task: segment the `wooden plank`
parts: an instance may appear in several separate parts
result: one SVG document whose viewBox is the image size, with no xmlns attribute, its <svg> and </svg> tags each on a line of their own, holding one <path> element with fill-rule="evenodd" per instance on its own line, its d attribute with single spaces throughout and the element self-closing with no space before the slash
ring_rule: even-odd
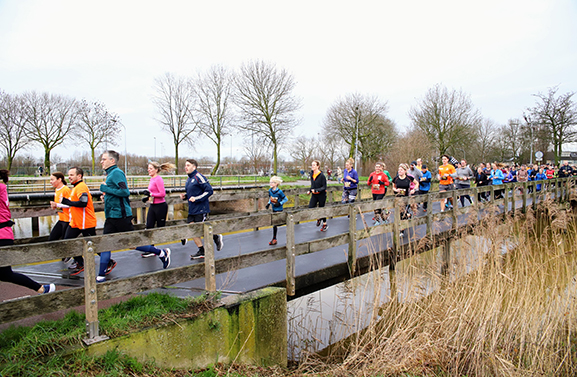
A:
<svg viewBox="0 0 577 377">
<path fill-rule="evenodd" d="M 379 235 L 389 233 L 394 231 L 394 223 L 389 223 L 387 224 L 383 224 L 375 226 L 368 227 L 364 229 L 357 230 L 356 235 L 356 240 L 360 240 Z"/>
</svg>

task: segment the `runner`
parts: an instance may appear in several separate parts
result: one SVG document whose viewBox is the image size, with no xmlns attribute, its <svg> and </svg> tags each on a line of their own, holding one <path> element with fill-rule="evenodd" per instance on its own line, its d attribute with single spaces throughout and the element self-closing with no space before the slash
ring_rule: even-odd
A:
<svg viewBox="0 0 577 377">
<path fill-rule="evenodd" d="M 386 187 L 389 186 L 390 182 L 387 176 L 383 171 L 383 163 L 377 162 L 375 165 L 375 171 L 370 174 L 367 184 L 371 187 L 372 196 L 374 201 L 382 200 L 385 195 L 386 191 Z M 382 209 L 378 208 L 374 210 L 374 225 L 379 225 L 385 222 L 386 219 L 382 217 Z"/>
<path fill-rule="evenodd" d="M 0 173 L 0 247 L 14 245 L 14 235 L 12 227 L 14 223 L 11 219 L 11 213 L 9 207 L 9 202 L 6 183 L 9 181 L 9 170 L 2 169 Z M 13 271 L 11 266 L 2 266 L 0 269 L 0 281 L 4 281 L 23 286 L 42 294 L 53 292 L 57 289 L 54 284 L 41 285 L 27 276 Z"/>
<path fill-rule="evenodd" d="M 414 193 L 419 189 L 419 185 L 412 176 L 407 175 L 408 167 L 404 162 L 399 165 L 397 176 L 393 180 L 393 191 L 397 197 L 405 197 L 416 194 Z M 400 214 L 401 220 L 410 219 L 413 215 L 409 212 L 410 204 L 408 204 L 402 208 Z M 400 231 L 400 237 L 404 236 L 404 231 Z M 414 188 L 410 189 L 413 184 Z"/>
<path fill-rule="evenodd" d="M 58 211 L 58 220 L 52 229 L 49 236 L 49 241 L 59 240 L 64 237 L 70 221 L 70 208 L 60 208 Z M 71 189 L 66 186 L 66 182 L 64 174 L 60 172 L 54 172 L 50 177 L 50 183 L 55 189 L 54 202 L 61 203 L 63 198 L 70 198 Z M 64 258 L 63 261 L 67 262 L 72 258 Z"/>
<path fill-rule="evenodd" d="M 270 180 L 270 188 L 268 192 L 269 196 L 269 200 L 266 206 L 267 209 L 272 205 L 273 212 L 283 212 L 283 205 L 289 200 L 279 187 L 282 182 L 281 178 L 277 176 L 273 176 Z M 276 224 L 273 227 L 273 237 L 269 244 L 270 245 L 277 245 L 277 232 L 278 228 Z"/>
<path fill-rule="evenodd" d="M 344 188 L 342 196 L 342 203 L 352 203 L 355 201 L 357 193 L 357 188 L 359 180 L 358 173 L 353 169 L 354 161 L 351 157 L 345 163 L 345 169 L 343 173 L 343 180 Z"/>
<path fill-rule="evenodd" d="M 312 170 L 310 178 L 311 182 L 310 190 L 307 191 L 307 195 L 312 195 L 309 204 L 309 208 L 316 208 L 317 206 L 321 208 L 325 206 L 327 196 L 326 189 L 327 188 L 326 179 L 324 175 L 320 170 L 320 163 L 318 160 L 314 160 L 311 165 Z M 321 226 L 320 231 L 325 232 L 328 228 L 327 222 L 326 218 L 319 218 L 316 223 L 316 227 Z M 343 196 L 344 199 L 344 193 Z"/>
<path fill-rule="evenodd" d="M 455 174 L 456 170 L 452 164 L 449 164 L 450 157 L 447 155 L 443 155 L 441 159 L 442 161 L 442 166 L 439 167 L 438 180 L 439 178 L 439 192 L 449 191 L 454 189 L 452 174 Z M 447 199 L 441 199 L 441 212 L 445 211 L 445 207 L 452 208 L 452 197 Z M 451 205 L 447 204 L 451 202 Z"/>
</svg>

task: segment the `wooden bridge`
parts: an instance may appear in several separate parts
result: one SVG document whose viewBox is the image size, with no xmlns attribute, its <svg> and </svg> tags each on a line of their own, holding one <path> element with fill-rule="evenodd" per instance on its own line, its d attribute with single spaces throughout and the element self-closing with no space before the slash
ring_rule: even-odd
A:
<svg viewBox="0 0 577 377">
<path fill-rule="evenodd" d="M 538 182 L 513 183 L 497 186 L 486 186 L 399 199 L 389 196 L 380 201 L 363 201 L 352 204 L 338 204 L 341 187 L 329 187 L 330 204 L 324 208 L 308 209 L 298 198 L 307 188 L 284 189 L 293 206 L 280 213 L 257 211 L 260 201 L 267 201 L 267 190 L 215 193 L 215 200 L 253 199 L 255 212 L 238 216 L 217 218 L 202 224 L 186 224 L 176 221 L 166 227 L 63 241 L 39 242 L 32 240 L 19 240 L 16 246 L 0 247 L 0 266 L 26 265 L 15 270 L 42 276 L 70 288 L 58 290 L 54 293 L 11 300 L 0 303 L 0 323 L 10 322 L 34 315 L 49 313 L 84 305 L 88 331 L 87 343 L 99 340 L 97 301 L 168 287 L 176 287 L 170 293 L 193 294 L 202 291 L 228 290 L 232 293 L 251 290 L 270 285 L 285 285 L 289 297 L 314 285 L 356 274 L 368 268 L 371 258 L 378 257 L 382 264 L 394 268 L 396 262 L 417 252 L 427 250 L 442 243 L 460 229 L 474 226 L 490 207 L 506 214 L 522 212 L 547 198 L 560 201 L 568 200 L 574 184 L 574 177 Z M 133 250 L 117 252 L 112 255 L 119 263 L 107 282 L 97 284 L 94 253 L 111 250 L 122 250 L 150 244 L 173 244 L 171 268 L 164 270 L 156 258 L 140 258 L 140 253 Z M 224 232 L 225 248 L 215 256 L 213 242 L 205 242 L 205 261 L 189 261 L 189 254 L 196 252 L 196 248 L 182 247 L 178 239 L 200 237 L 210 240 L 212 235 Z M 63 279 L 61 258 L 78 255 L 81 249 L 85 259 L 84 279 Z M 426 213 L 420 210 L 411 220 L 401 220 L 399 208 L 409 203 L 426 203 L 429 209 Z M 386 208 L 393 213 L 388 224 L 372 226 L 373 209 Z M 271 230 L 258 229 L 275 225 L 287 225 L 279 230 L 279 245 L 269 246 Z M 323 217 L 329 218 L 329 231 L 320 233 L 312 221 Z M 456 205 L 458 196 L 470 194 L 475 200 L 473 205 L 461 208 Z M 455 204 L 455 209 L 440 212 L 439 200 L 452 197 Z M 477 193 L 488 192 L 491 200 L 484 204 L 477 201 Z M 507 195 L 495 201 L 495 190 L 504 189 Z M 541 192 L 536 190 L 537 183 L 543 185 Z M 400 236 L 400 230 L 406 230 L 404 238 Z M 169 204 L 179 199 L 169 198 Z M 134 200 L 136 207 L 142 202 Z"/>
</svg>

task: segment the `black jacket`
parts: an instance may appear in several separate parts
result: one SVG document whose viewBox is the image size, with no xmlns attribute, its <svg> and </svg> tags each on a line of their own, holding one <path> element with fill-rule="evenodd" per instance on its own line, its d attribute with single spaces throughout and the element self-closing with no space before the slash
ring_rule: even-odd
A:
<svg viewBox="0 0 577 377">
<path fill-rule="evenodd" d="M 326 179 L 322 171 L 319 174 L 314 180 L 313 176 L 313 172 L 311 170 L 310 176 L 311 181 L 311 185 L 310 190 L 312 191 L 313 189 L 318 192 L 321 193 L 326 191 L 327 186 Z"/>
<path fill-rule="evenodd" d="M 475 175 L 475 184 L 478 186 L 485 186 L 489 184 L 488 175 L 484 172 L 478 173 L 478 171 Z"/>
</svg>

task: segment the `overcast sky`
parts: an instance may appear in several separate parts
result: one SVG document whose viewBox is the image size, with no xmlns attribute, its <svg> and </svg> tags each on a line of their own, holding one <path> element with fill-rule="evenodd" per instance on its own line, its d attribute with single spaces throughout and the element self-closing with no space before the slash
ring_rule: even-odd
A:
<svg viewBox="0 0 577 377">
<path fill-rule="evenodd" d="M 104 102 L 110 110 L 119 114 L 127 129 L 127 152 L 154 157 L 156 136 L 156 155 L 174 155 L 170 134 L 160 131 L 152 101 L 154 78 L 167 72 L 190 76 L 217 63 L 237 69 L 243 61 L 259 59 L 274 63 L 292 73 L 297 82 L 295 94 L 302 99 L 301 122 L 294 135 L 316 136 L 329 106 L 339 98 L 354 92 L 377 96 L 389 104 L 389 115 L 402 131 L 409 125 L 408 110 L 437 82 L 470 94 L 474 104 L 484 116 L 500 124 L 521 116 L 525 108 L 536 103 L 532 95 L 558 85 L 561 93 L 577 91 L 577 1 L 571 0 L 395 1 L 166 1 L 82 1 L 0 0 L 0 88 L 10 94 L 34 90 Z M 206 139 L 199 139 L 194 150 L 185 146 L 179 155 L 194 157 L 215 157 L 215 147 Z M 223 155 L 242 156 L 242 138 L 236 136 L 225 139 Z M 70 142 L 55 149 L 57 155 L 67 157 L 86 148 Z M 124 152 L 123 135 L 117 150 Z"/>
</svg>

